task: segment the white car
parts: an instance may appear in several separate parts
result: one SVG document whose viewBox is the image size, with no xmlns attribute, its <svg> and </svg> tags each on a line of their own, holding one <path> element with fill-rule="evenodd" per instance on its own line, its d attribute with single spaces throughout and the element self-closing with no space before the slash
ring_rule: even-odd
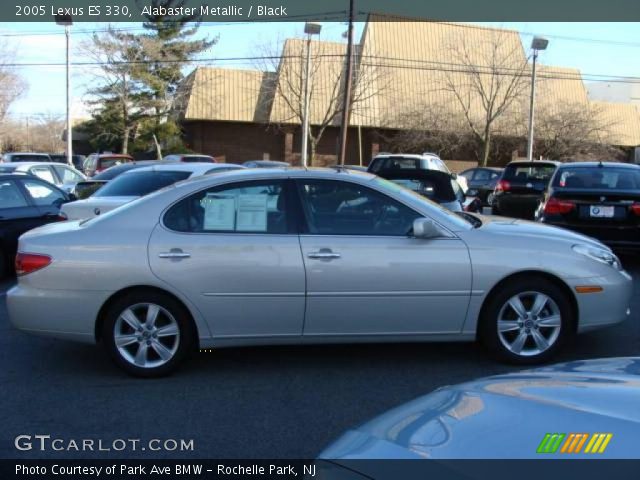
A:
<svg viewBox="0 0 640 480">
<path fill-rule="evenodd" d="M 76 184 L 87 179 L 85 175 L 69 165 L 53 162 L 13 162 L 11 163 L 4 163 L 0 165 L 0 173 L 25 173 L 35 176 L 55 185 L 70 194 Z"/>
<path fill-rule="evenodd" d="M 238 165 L 228 164 L 196 163 L 162 164 L 136 169 L 123 173 L 100 189 L 88 198 L 65 204 L 61 210 L 61 214 L 70 220 L 79 220 L 93 217 L 109 211 L 152 192 L 182 180 L 199 176 L 244 168 Z"/>
<path fill-rule="evenodd" d="M 381 171 L 391 171 L 432 170 L 440 171 L 451 175 L 458 183 L 462 189 L 463 193 L 466 193 L 468 189 L 468 183 L 465 177 L 451 172 L 444 161 L 435 153 L 426 152 L 422 154 L 388 153 L 380 153 L 373 158 L 369 164 L 367 171 L 379 175 Z"/>
</svg>

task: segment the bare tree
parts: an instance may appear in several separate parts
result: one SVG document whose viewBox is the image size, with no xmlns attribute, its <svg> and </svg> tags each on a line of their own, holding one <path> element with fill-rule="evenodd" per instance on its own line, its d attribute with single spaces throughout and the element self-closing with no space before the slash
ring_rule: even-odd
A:
<svg viewBox="0 0 640 480">
<path fill-rule="evenodd" d="M 0 85 L 2 85 L 2 91 L 0 94 L 0 125 L 4 124 L 8 112 L 11 106 L 27 89 L 27 85 L 25 81 L 15 70 L 10 64 L 14 62 L 15 58 L 15 52 L 11 46 L 4 40 L 0 42 Z"/>
<path fill-rule="evenodd" d="M 517 100 L 523 96 L 530 85 L 528 66 L 519 38 L 515 41 L 507 37 L 508 33 L 493 30 L 486 41 L 479 41 L 473 36 L 457 36 L 448 48 L 451 60 L 455 68 L 444 69 L 442 90 L 449 93 L 464 116 L 467 126 L 483 148 L 479 160 L 482 166 L 486 165 L 490 155 L 492 137 L 498 133 L 497 128 L 500 119 L 513 107 L 519 106 Z"/>
<path fill-rule="evenodd" d="M 268 121 L 282 125 L 304 123 L 306 55 L 307 42 L 299 39 L 290 39 L 285 42 L 281 51 L 278 43 L 258 46 L 263 58 L 257 62 L 256 67 L 269 75 L 268 94 L 261 96 L 269 103 L 268 108 L 272 111 Z M 346 69 L 344 54 L 346 45 L 336 43 L 312 41 L 309 75 L 309 164 L 313 163 L 320 140 L 329 126 L 337 126 L 340 120 L 343 104 L 344 84 Z M 352 118 L 357 115 L 365 116 L 369 100 L 375 96 L 383 94 L 386 86 L 381 70 L 372 66 L 360 68 L 361 61 L 356 50 L 352 93 L 350 104 Z"/>
<path fill-rule="evenodd" d="M 536 111 L 536 131 L 534 148 L 537 155 L 547 158 L 559 160 L 570 160 L 617 157 L 621 151 L 609 144 L 610 131 L 616 124 L 612 121 L 607 119 L 601 107 L 594 104 L 572 103 L 564 103 L 559 105 L 545 105 Z"/>
<path fill-rule="evenodd" d="M 441 157 L 453 157 L 462 150 L 469 147 L 474 142 L 465 126 L 465 117 L 452 111 L 445 105 L 425 102 L 403 111 L 388 123 L 399 129 L 395 134 L 385 137 L 386 142 L 394 151 L 403 152 L 420 152 L 429 151 L 437 153 Z"/>
</svg>

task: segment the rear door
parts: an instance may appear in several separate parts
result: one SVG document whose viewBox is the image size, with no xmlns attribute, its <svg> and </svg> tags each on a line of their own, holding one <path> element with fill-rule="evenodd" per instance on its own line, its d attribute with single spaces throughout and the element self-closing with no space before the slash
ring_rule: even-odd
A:
<svg viewBox="0 0 640 480">
<path fill-rule="evenodd" d="M 192 194 L 170 207 L 150 238 L 148 254 L 151 268 L 155 275 L 181 292 L 193 302 L 206 318 L 214 337 L 219 338 L 243 337 L 248 338 L 301 336 L 305 305 L 305 275 L 295 221 L 290 211 L 288 180 L 275 179 L 231 183 L 202 190 Z"/>
</svg>

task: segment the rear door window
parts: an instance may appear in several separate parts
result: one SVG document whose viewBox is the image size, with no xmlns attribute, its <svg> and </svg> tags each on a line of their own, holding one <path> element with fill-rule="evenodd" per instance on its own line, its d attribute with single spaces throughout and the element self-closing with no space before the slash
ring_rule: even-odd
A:
<svg viewBox="0 0 640 480">
<path fill-rule="evenodd" d="M 70 168 L 60 165 L 52 166 L 56 172 L 63 183 L 73 183 L 78 182 L 84 180 L 84 178 L 75 172 Z"/>
</svg>

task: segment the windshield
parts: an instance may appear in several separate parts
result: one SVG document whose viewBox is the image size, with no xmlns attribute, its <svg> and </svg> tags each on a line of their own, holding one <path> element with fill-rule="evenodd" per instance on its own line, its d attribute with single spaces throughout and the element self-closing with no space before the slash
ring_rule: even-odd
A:
<svg viewBox="0 0 640 480">
<path fill-rule="evenodd" d="M 563 168 L 554 179 L 554 187 L 564 188 L 594 190 L 634 190 L 640 188 L 640 169 L 617 168 L 601 167 L 591 167 Z"/>
<path fill-rule="evenodd" d="M 466 218 L 460 216 L 423 196 L 405 187 L 380 177 L 375 177 L 372 181 L 374 185 L 375 185 L 390 193 L 404 197 L 411 202 L 418 201 L 424 204 L 429 208 L 435 209 L 439 210 L 442 214 L 446 215 L 448 220 L 457 225 L 463 228 L 474 224 Z"/>
<path fill-rule="evenodd" d="M 184 156 L 182 159 L 183 162 L 192 163 L 202 162 L 207 163 L 215 163 L 215 161 L 212 157 L 206 156 Z"/>
<path fill-rule="evenodd" d="M 98 197 L 127 196 L 142 196 L 159 189 L 185 179 L 191 175 L 191 172 L 185 171 L 164 171 L 160 172 L 156 171 L 135 172 L 120 176 L 115 179 L 96 192 L 93 196 Z"/>
</svg>

